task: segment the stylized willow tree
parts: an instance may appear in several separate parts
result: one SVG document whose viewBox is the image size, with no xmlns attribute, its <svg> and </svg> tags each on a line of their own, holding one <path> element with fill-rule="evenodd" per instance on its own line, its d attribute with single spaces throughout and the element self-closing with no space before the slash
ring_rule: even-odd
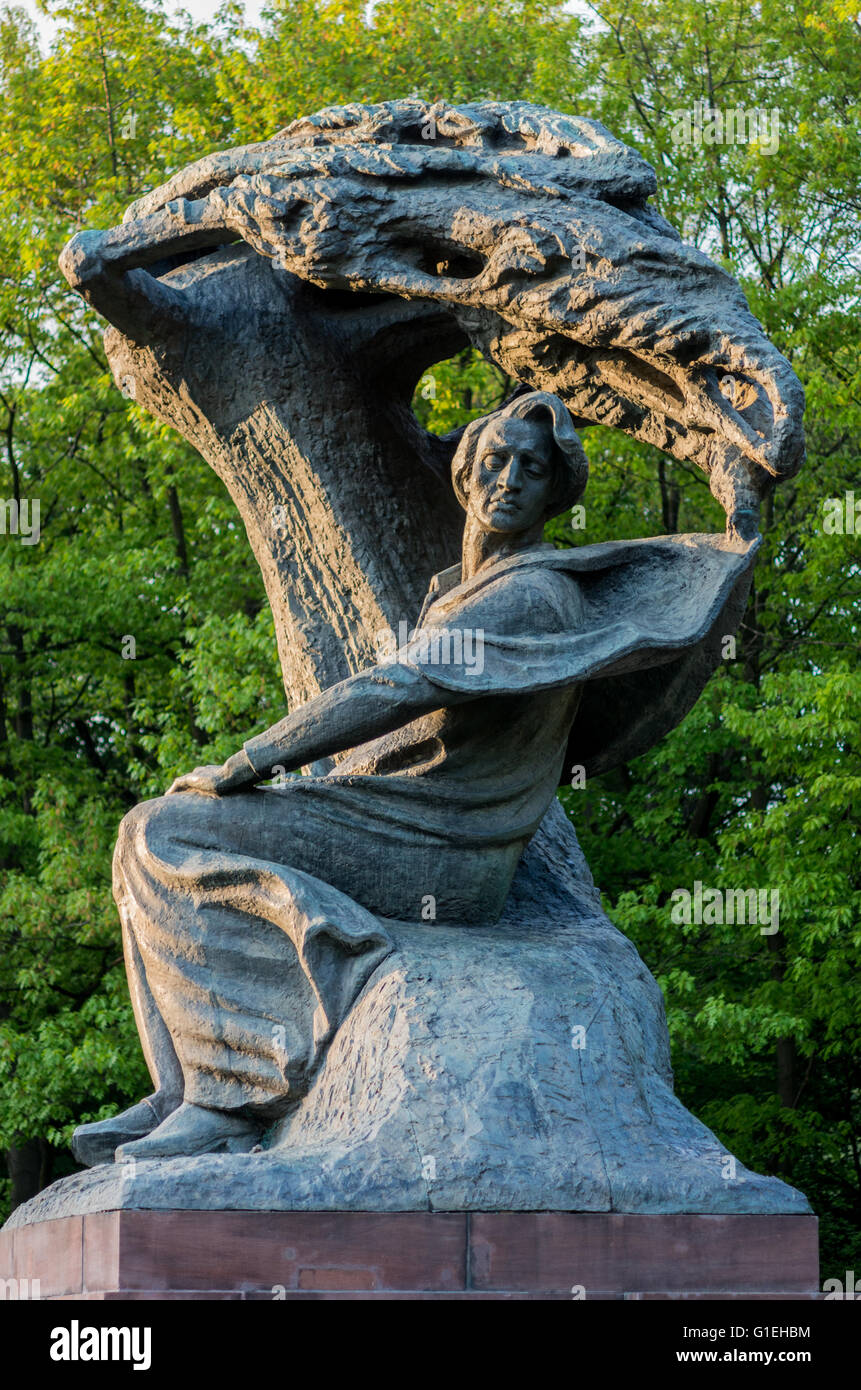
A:
<svg viewBox="0 0 861 1390">
<path fill-rule="evenodd" d="M 119 228 L 75 236 L 60 260 L 67 278 L 112 325 L 105 342 L 113 371 L 128 395 L 187 437 L 226 483 L 242 517 L 273 608 L 286 693 L 298 702 L 373 660 L 373 632 L 415 618 L 430 575 L 456 559 L 462 518 L 451 495 L 447 468 L 457 437 L 437 438 L 421 429 L 410 407 L 414 388 L 428 366 L 471 343 L 520 383 L 560 394 L 578 422 L 610 424 L 704 470 L 734 532 L 750 535 L 764 491 L 797 470 L 803 456 L 803 390 L 785 359 L 770 345 L 734 279 L 678 236 L 647 202 L 657 185 L 652 168 L 598 123 L 518 102 L 454 107 L 411 100 L 330 109 L 294 123 L 268 141 L 206 157 L 133 205 Z"/>
</svg>

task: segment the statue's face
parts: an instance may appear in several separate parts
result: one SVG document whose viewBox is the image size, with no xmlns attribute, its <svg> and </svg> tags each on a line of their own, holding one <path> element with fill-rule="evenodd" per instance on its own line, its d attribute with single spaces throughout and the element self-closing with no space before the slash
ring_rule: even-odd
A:
<svg viewBox="0 0 861 1390">
<path fill-rule="evenodd" d="M 529 529 L 541 521 L 548 506 L 554 482 L 553 439 L 549 422 L 508 418 L 488 425 L 480 438 L 473 469 L 467 509 L 483 528 L 500 533 L 515 533 Z"/>
</svg>

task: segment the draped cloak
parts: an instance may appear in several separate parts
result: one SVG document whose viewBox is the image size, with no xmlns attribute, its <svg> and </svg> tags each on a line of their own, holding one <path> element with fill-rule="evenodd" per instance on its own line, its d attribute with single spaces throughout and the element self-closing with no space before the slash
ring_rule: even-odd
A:
<svg viewBox="0 0 861 1390">
<path fill-rule="evenodd" d="M 463 584 L 460 564 L 433 577 L 419 624 L 449 626 L 465 606 L 507 576 L 540 568 L 576 577 L 582 601 L 582 618 L 560 633 L 483 632 L 484 669 L 479 673 L 462 663 L 432 664 L 422 660 L 420 636 L 400 650 L 397 658 L 415 665 L 443 689 L 509 694 L 542 690 L 580 681 L 586 683 L 572 728 L 568 756 L 594 776 L 643 753 L 685 717 L 721 659 L 723 639 L 734 632 L 743 613 L 760 539 L 740 543 L 712 534 L 682 534 L 642 540 L 610 542 L 562 550 L 543 546 L 488 567 Z"/>
</svg>

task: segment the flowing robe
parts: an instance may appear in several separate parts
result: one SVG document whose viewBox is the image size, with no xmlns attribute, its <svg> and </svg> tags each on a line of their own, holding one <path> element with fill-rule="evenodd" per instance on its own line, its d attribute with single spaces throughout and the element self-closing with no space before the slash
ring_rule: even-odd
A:
<svg viewBox="0 0 861 1390">
<path fill-rule="evenodd" d="M 693 701 L 689 679 L 682 699 L 677 690 L 679 664 L 700 657 L 747 586 L 754 546 L 732 546 L 717 537 L 674 537 L 561 551 L 544 545 L 488 565 L 464 583 L 458 566 L 434 577 L 416 631 L 374 674 L 385 683 L 396 664 L 439 691 L 439 708 L 353 750 L 331 773 L 219 797 L 186 792 L 142 803 L 124 819 L 115 856 L 115 893 L 122 920 L 131 993 L 148 1063 L 158 1089 L 201 1105 L 275 1119 L 305 1093 L 325 1048 L 373 972 L 392 947 L 384 918 L 445 923 L 493 922 L 501 911 L 520 856 L 549 806 L 577 740 L 577 713 L 586 682 L 643 675 L 643 699 L 669 728 Z M 277 726 L 244 745 L 251 762 L 261 773 L 277 761 Z M 618 748 L 620 711 L 608 698 L 605 743 Z M 630 722 L 642 724 L 643 708 L 633 707 Z M 653 675 L 662 668 L 671 673 L 664 684 Z"/>
</svg>

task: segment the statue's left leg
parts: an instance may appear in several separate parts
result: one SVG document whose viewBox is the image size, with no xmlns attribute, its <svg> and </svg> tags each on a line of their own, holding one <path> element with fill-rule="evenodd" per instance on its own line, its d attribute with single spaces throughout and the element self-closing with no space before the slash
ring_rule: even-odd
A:
<svg viewBox="0 0 861 1390">
<path fill-rule="evenodd" d="M 143 1042 L 157 1084 L 180 1073 L 182 1104 L 146 1136 L 129 1133 L 116 1152 L 120 1159 L 250 1148 L 264 1128 L 304 1093 L 327 1043 L 373 969 L 391 948 L 387 933 L 374 916 L 317 876 L 328 869 L 344 828 L 320 798 L 290 795 L 289 788 L 276 795 L 261 791 L 218 797 L 181 793 L 138 805 L 124 820 L 115 857 L 115 892 L 126 932 L 129 980 Z"/>
<path fill-rule="evenodd" d="M 80 1126 L 75 1130 L 71 1143 L 73 1155 L 79 1163 L 90 1166 L 111 1162 L 119 1145 L 146 1137 L 182 1105 L 184 1084 L 181 1066 L 165 1023 L 152 996 L 135 937 L 128 920 L 128 906 L 125 900 L 119 856 L 114 854 L 114 894 L 121 919 L 126 970 L 133 1010 L 143 1052 L 154 1086 L 153 1093 L 120 1114 Z"/>
</svg>

